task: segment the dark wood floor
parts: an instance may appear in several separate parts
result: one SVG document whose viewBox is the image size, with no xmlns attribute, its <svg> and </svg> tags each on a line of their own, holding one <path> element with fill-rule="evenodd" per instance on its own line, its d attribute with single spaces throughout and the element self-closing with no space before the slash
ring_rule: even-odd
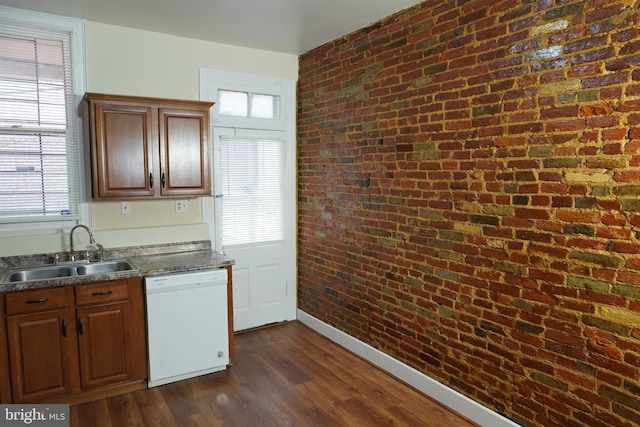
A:
<svg viewBox="0 0 640 427">
<path fill-rule="evenodd" d="M 162 427 L 167 426 L 248 426 L 382 426 L 465 427 L 474 425 L 342 348 L 298 322 L 288 323 L 243 333 L 236 336 L 236 354 L 231 368 L 226 371 L 70 407 L 71 427 L 132 426 Z"/>
</svg>

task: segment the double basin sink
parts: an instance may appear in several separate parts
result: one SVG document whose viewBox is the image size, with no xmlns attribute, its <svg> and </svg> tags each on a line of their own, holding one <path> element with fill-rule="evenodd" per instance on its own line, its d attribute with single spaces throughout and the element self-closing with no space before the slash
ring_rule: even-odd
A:
<svg viewBox="0 0 640 427">
<path fill-rule="evenodd" d="M 8 270 L 4 277 L 2 283 L 9 283 L 64 278 L 69 277 L 111 273 L 137 270 L 137 268 L 129 259 L 123 260 L 116 260 L 88 263 L 86 261 L 61 263 L 57 265 L 48 265 L 32 267 L 14 268 Z"/>
</svg>

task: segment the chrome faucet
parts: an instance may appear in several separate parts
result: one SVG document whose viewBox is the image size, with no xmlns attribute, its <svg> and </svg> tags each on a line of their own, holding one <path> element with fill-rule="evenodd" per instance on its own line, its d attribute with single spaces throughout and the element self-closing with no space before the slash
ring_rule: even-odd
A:
<svg viewBox="0 0 640 427">
<path fill-rule="evenodd" d="M 104 248 L 101 244 L 97 243 L 96 244 L 96 245 L 98 249 L 98 261 L 100 262 L 104 262 Z"/>
<path fill-rule="evenodd" d="M 75 261 L 75 256 L 73 239 L 73 235 L 74 231 L 78 228 L 83 228 L 87 231 L 90 238 L 89 244 L 94 244 L 96 243 L 93 235 L 91 231 L 87 226 L 82 224 L 78 224 L 71 229 L 70 234 L 70 261 Z"/>
</svg>

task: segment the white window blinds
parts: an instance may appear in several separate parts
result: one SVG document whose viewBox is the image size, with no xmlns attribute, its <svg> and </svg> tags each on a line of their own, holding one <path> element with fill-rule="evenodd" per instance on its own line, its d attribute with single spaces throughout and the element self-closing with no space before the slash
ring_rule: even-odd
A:
<svg viewBox="0 0 640 427">
<path fill-rule="evenodd" d="M 79 217 L 80 189 L 78 125 L 72 71 L 71 34 L 66 31 L 50 30 L 40 27 L 21 26 L 0 22 L 0 222 L 16 222 L 66 220 Z"/>
<path fill-rule="evenodd" d="M 240 138 L 221 136 L 220 141 L 220 188 L 223 196 L 221 200 L 222 236 L 222 247 L 283 240 L 285 231 L 284 191 L 285 141 L 277 139 L 258 139 Z"/>
</svg>

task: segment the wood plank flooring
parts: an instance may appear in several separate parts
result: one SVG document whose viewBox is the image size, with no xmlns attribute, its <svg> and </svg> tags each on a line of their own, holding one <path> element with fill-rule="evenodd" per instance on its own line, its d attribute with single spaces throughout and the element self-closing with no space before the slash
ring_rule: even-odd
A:
<svg viewBox="0 0 640 427">
<path fill-rule="evenodd" d="M 226 371 L 70 407 L 70 427 L 108 427 L 141 426 L 149 427 L 218 426 L 246 427 L 267 426 L 379 426 L 466 427 L 476 425 L 438 404 L 298 322 L 289 322 L 236 335 L 236 351 L 232 367 Z"/>
</svg>

